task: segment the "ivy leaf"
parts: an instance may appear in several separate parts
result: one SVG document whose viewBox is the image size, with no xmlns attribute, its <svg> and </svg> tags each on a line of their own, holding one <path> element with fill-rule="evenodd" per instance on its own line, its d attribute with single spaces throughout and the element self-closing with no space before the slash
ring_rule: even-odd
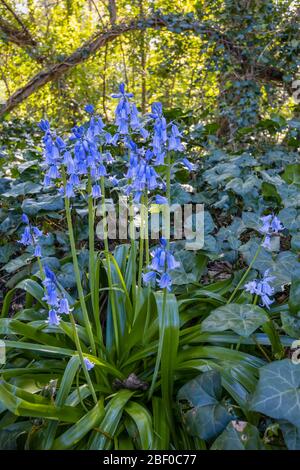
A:
<svg viewBox="0 0 300 470">
<path fill-rule="evenodd" d="M 171 272 L 172 281 L 174 285 L 181 285 L 188 284 L 194 282 L 198 282 L 201 275 L 205 269 L 207 264 L 208 259 L 205 255 L 185 250 L 178 250 L 175 256 L 176 260 L 180 262 L 180 266 L 172 271 Z"/>
<path fill-rule="evenodd" d="M 294 208 L 284 208 L 278 213 L 278 217 L 281 222 L 283 223 L 284 227 L 288 229 L 290 233 L 291 232 L 296 231 L 300 229 L 300 216 L 297 216 L 297 210 Z"/>
<path fill-rule="evenodd" d="M 29 253 L 25 253 L 11 260 L 0 269 L 2 269 L 9 273 L 12 273 L 23 267 L 28 264 L 29 264 L 33 257 L 34 256 Z"/>
<path fill-rule="evenodd" d="M 30 216 L 34 216 L 42 211 L 57 211 L 63 209 L 64 204 L 62 196 L 45 195 L 41 198 L 36 199 L 38 200 L 32 199 L 27 199 L 23 201 L 22 208 L 23 212 Z"/>
<path fill-rule="evenodd" d="M 282 178 L 289 184 L 291 184 L 300 185 L 300 164 L 290 164 L 288 165 L 287 165 L 283 174 L 282 173 Z"/>
<path fill-rule="evenodd" d="M 294 274 L 292 278 L 292 282 L 290 290 L 289 303 L 288 301 L 290 311 L 294 314 L 297 314 L 300 310 L 300 269 L 298 269 Z"/>
<path fill-rule="evenodd" d="M 179 391 L 177 397 L 177 401 L 180 411 L 182 419 L 188 433 L 206 440 L 214 437 L 220 433 L 226 426 L 232 417 L 226 409 L 220 402 L 222 393 L 221 376 L 219 372 L 215 371 L 208 371 L 185 384 Z"/>
<path fill-rule="evenodd" d="M 270 271 L 270 275 L 276 277 L 272 283 L 272 287 L 274 287 L 276 291 L 280 290 L 282 286 L 290 283 L 292 273 L 298 268 L 299 264 L 297 254 L 287 251 L 280 252 L 277 256 L 273 258 L 272 253 L 262 248 L 261 249 L 260 253 L 253 265 L 253 268 L 258 270 L 262 275 L 268 268 Z M 258 247 L 257 240 L 250 240 L 239 248 L 239 250 L 243 255 L 248 265 L 252 260 Z"/>
<path fill-rule="evenodd" d="M 260 450 L 265 449 L 260 438 L 259 433 L 256 427 L 246 422 L 242 421 L 231 421 L 223 432 L 215 441 L 210 449 L 211 450 Z"/>
<path fill-rule="evenodd" d="M 2 194 L 2 196 L 7 197 L 13 197 L 24 196 L 28 194 L 33 194 L 40 193 L 42 187 L 40 184 L 34 183 L 30 181 L 25 182 L 14 185 L 6 192 Z"/>
<path fill-rule="evenodd" d="M 262 273 L 267 269 L 271 267 L 273 261 L 271 252 L 269 252 L 262 247 L 260 253 L 253 265 L 253 268 L 256 269 Z M 246 244 L 242 245 L 239 249 L 248 264 L 250 264 L 256 252 L 258 247 L 258 243 L 257 239 L 250 239 Z"/>
<path fill-rule="evenodd" d="M 231 330 L 241 336 L 246 337 L 250 336 L 252 333 L 264 323 L 268 321 L 268 317 L 262 308 L 249 304 L 241 305 L 243 304 L 230 304 L 218 308 L 210 313 L 210 314 L 202 323 L 202 331 L 216 332 L 222 331 Z"/>
<path fill-rule="evenodd" d="M 282 312 L 281 315 L 281 320 L 283 329 L 287 335 L 288 335 L 293 338 L 299 338 L 300 336 L 300 317 L 298 317 L 294 315 L 292 315 L 288 312 Z"/>
<path fill-rule="evenodd" d="M 286 445 L 289 450 L 300 450 L 300 428 L 293 425 L 287 421 L 282 421 L 280 424 L 280 428 L 283 434 L 284 440 Z"/>
<path fill-rule="evenodd" d="M 260 369 L 260 378 L 255 392 L 250 405 L 252 410 L 265 414 L 273 418 L 286 420 L 300 428 L 300 364 L 295 364 L 289 359 L 285 359 L 280 361 L 276 361 L 269 364 Z"/>
</svg>

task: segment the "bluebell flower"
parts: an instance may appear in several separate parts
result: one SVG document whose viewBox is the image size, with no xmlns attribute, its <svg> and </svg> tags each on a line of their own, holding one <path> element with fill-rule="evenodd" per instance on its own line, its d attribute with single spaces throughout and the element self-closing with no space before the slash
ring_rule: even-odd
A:
<svg viewBox="0 0 300 470">
<path fill-rule="evenodd" d="M 56 281 L 56 277 L 54 273 L 48 266 L 49 265 L 45 265 L 44 268 L 45 273 L 46 277 L 54 283 L 58 282 Z"/>
<path fill-rule="evenodd" d="M 65 190 L 65 195 L 68 199 L 75 196 L 75 193 L 74 192 L 72 183 L 68 182 L 67 182 Z"/>
<path fill-rule="evenodd" d="M 171 289 L 172 281 L 170 274 L 170 272 L 178 267 L 180 263 L 176 261 L 172 253 L 167 248 L 167 240 L 164 238 L 160 238 L 160 246 L 154 250 L 151 254 L 152 259 L 151 263 L 148 267 L 149 271 L 143 275 L 143 282 L 146 284 L 156 281 L 160 288 L 165 288 L 169 291 Z"/>
<path fill-rule="evenodd" d="M 168 199 L 165 197 L 160 195 L 156 195 L 155 197 L 155 201 L 156 203 L 161 205 L 168 204 Z"/>
<path fill-rule="evenodd" d="M 55 141 L 56 144 L 60 151 L 61 150 L 62 150 L 66 148 L 66 145 L 62 138 L 58 136 Z"/>
<path fill-rule="evenodd" d="M 64 314 L 68 314 L 70 313 L 70 309 L 69 304 L 67 298 L 63 297 L 59 302 L 59 313 Z"/>
<path fill-rule="evenodd" d="M 33 226 L 32 229 L 32 231 L 35 237 L 38 238 L 39 238 L 43 236 L 43 232 L 39 229 L 38 228 L 38 227 Z"/>
<path fill-rule="evenodd" d="M 169 273 L 166 272 L 162 274 L 158 283 L 159 287 L 163 289 L 163 288 L 167 288 L 167 290 L 171 291 L 172 280 L 169 274 Z"/>
<path fill-rule="evenodd" d="M 179 131 L 177 126 L 174 124 L 172 124 L 171 128 L 171 132 L 168 139 L 168 150 L 173 151 L 171 150 L 178 151 L 182 151 L 185 149 L 184 148 L 181 142 L 181 135 Z"/>
<path fill-rule="evenodd" d="M 150 271 L 142 275 L 143 281 L 146 284 L 148 284 L 156 280 L 157 273 L 154 271 Z"/>
<path fill-rule="evenodd" d="M 266 235 L 263 242 L 262 243 L 262 247 L 267 248 L 265 249 L 271 250 L 271 237 L 268 235 Z"/>
<path fill-rule="evenodd" d="M 49 326 L 58 326 L 60 322 L 60 319 L 57 313 L 54 309 L 50 309 L 48 315 L 48 322 Z"/>
<path fill-rule="evenodd" d="M 46 132 L 50 130 L 50 125 L 48 120 L 46 120 L 42 119 L 38 125 L 41 130 L 46 133 Z"/>
<path fill-rule="evenodd" d="M 114 98 L 120 99 L 115 111 L 115 122 L 118 127 L 118 133 L 126 138 L 127 135 L 129 135 L 130 129 L 141 134 L 142 138 L 146 139 L 148 136 L 148 131 L 144 129 L 140 121 L 137 108 L 134 103 L 130 103 L 130 99 L 134 95 L 131 93 L 126 93 L 125 88 L 125 84 L 121 83 L 119 87 L 120 93 L 111 95 Z"/>
<path fill-rule="evenodd" d="M 183 158 L 181 161 L 186 168 L 190 171 L 193 171 L 195 169 L 195 165 L 190 162 L 187 158 Z"/>
<path fill-rule="evenodd" d="M 114 175 L 115 176 L 110 176 L 109 179 L 110 183 L 111 181 L 112 186 L 116 186 L 120 183 L 119 182 L 118 178 Z"/>
<path fill-rule="evenodd" d="M 79 177 L 78 175 L 74 173 L 75 174 L 71 174 L 69 178 L 69 183 L 73 186 L 79 185 L 80 181 Z"/>
<path fill-rule="evenodd" d="M 26 226 L 19 242 L 25 246 L 33 245 L 34 244 L 34 240 L 32 234 L 31 235 L 31 230 L 29 226 Z"/>
<path fill-rule="evenodd" d="M 278 218 L 278 217 L 272 214 L 268 214 L 270 215 L 260 217 L 260 220 L 262 220 L 262 225 L 259 230 L 261 233 L 266 234 L 276 234 L 281 231 L 284 230 L 284 226 Z"/>
<path fill-rule="evenodd" d="M 124 98 L 129 98 L 133 97 L 133 94 L 131 93 L 126 93 L 125 90 L 125 84 L 123 81 L 119 86 L 119 93 L 117 94 L 111 94 L 112 98 L 119 98 L 117 99 Z"/>
<path fill-rule="evenodd" d="M 261 305 L 269 309 L 274 300 L 270 298 L 274 293 L 274 288 L 270 284 L 276 277 L 269 275 L 269 269 L 264 272 L 262 279 L 256 279 L 244 285 L 246 291 L 256 295 L 260 296 L 262 304 Z"/>
<path fill-rule="evenodd" d="M 119 134 L 117 133 L 113 136 L 108 132 L 107 131 L 104 135 L 105 140 L 106 144 L 112 145 L 115 146 L 118 144 L 119 136 Z"/>
<path fill-rule="evenodd" d="M 43 298 L 46 302 L 51 308 L 56 307 L 58 307 L 59 301 L 58 293 L 57 288 L 57 282 L 55 274 L 52 271 L 46 264 L 44 267 L 45 277 L 42 283 L 44 287 L 45 292 L 45 296 Z"/>
<path fill-rule="evenodd" d="M 277 216 L 273 216 L 273 218 L 271 222 L 271 228 L 274 233 L 278 233 L 280 231 L 284 230 L 284 227 L 280 220 L 279 220 Z"/>
<path fill-rule="evenodd" d="M 29 220 L 27 215 L 23 213 L 21 218 L 22 222 L 29 225 Z"/>
<path fill-rule="evenodd" d="M 84 109 L 87 113 L 92 114 L 94 113 L 94 106 L 91 104 L 87 104 L 84 108 Z"/>
<path fill-rule="evenodd" d="M 87 369 L 89 371 L 94 368 L 95 364 L 87 358 L 84 358 L 84 362 Z"/>
<path fill-rule="evenodd" d="M 272 214 L 268 214 L 270 215 L 260 217 L 261 222 L 262 220 L 262 224 L 259 229 L 260 233 L 261 233 L 265 236 L 263 241 L 262 244 L 263 247 L 270 250 L 271 248 L 271 236 L 278 234 L 280 231 L 284 230 L 284 226 L 278 218 L 278 217 Z"/>
<path fill-rule="evenodd" d="M 262 226 L 260 227 L 260 231 L 261 233 L 265 234 L 269 233 L 270 229 L 271 222 L 272 218 L 272 215 L 269 215 L 265 216 L 259 217 L 262 222 Z"/>
<path fill-rule="evenodd" d="M 43 298 L 46 302 L 49 307 L 49 324 L 58 325 L 60 320 L 59 314 L 69 314 L 71 310 L 68 300 L 60 291 L 58 286 L 56 277 L 52 270 L 46 265 L 44 267 L 45 277 L 42 282 L 44 289 L 45 294 Z"/>
<path fill-rule="evenodd" d="M 40 245 L 36 245 L 35 247 L 34 254 L 35 257 L 40 257 L 42 256 L 41 247 Z"/>
<path fill-rule="evenodd" d="M 60 178 L 61 176 L 61 175 L 56 165 L 51 165 L 48 170 L 47 175 L 51 180 Z"/>
<path fill-rule="evenodd" d="M 34 248 L 34 256 L 39 257 L 41 257 L 41 246 L 39 245 L 39 241 L 42 236 L 43 238 L 43 232 L 37 227 L 31 225 L 29 219 L 26 214 L 22 214 L 22 222 L 26 224 L 26 226 L 19 242 L 25 246 L 33 246 Z"/>
<path fill-rule="evenodd" d="M 105 126 L 100 116 L 93 116 L 90 121 L 89 126 L 87 132 L 87 136 L 88 140 L 92 140 L 93 139 L 97 136 L 101 135 Z"/>
<path fill-rule="evenodd" d="M 154 119 L 153 134 L 152 144 L 153 152 L 156 157 L 156 164 L 159 165 L 164 163 L 164 157 L 166 149 L 166 144 L 168 139 L 167 132 L 167 124 L 162 112 L 162 104 L 158 102 L 152 104 L 150 116 Z"/>
<path fill-rule="evenodd" d="M 46 278 L 43 282 L 43 283 L 45 290 L 45 295 L 43 298 L 49 306 L 53 307 L 57 307 L 58 305 L 58 301 L 59 301 L 57 292 L 56 287 L 56 285 L 48 279 Z"/>
<path fill-rule="evenodd" d="M 51 177 L 50 179 L 48 175 L 46 175 L 44 176 L 43 185 L 46 187 L 52 186 L 52 182 Z"/>
<path fill-rule="evenodd" d="M 92 194 L 93 198 L 97 198 L 101 197 L 101 189 L 99 184 L 94 184 L 92 187 Z"/>
</svg>

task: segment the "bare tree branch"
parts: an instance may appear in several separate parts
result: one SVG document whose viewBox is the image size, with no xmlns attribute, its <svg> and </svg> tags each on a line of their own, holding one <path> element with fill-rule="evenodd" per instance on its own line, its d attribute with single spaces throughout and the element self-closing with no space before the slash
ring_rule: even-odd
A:
<svg viewBox="0 0 300 470">
<path fill-rule="evenodd" d="M 64 60 L 49 67 L 39 72 L 34 76 L 22 87 L 12 94 L 5 104 L 0 109 L 0 116 L 12 110 L 32 94 L 49 82 L 65 74 L 76 65 L 87 60 L 101 48 L 106 46 L 110 42 L 129 31 L 144 30 L 148 28 L 157 29 L 166 28 L 174 32 L 174 21 L 170 21 L 165 17 L 154 15 L 155 16 L 145 18 L 145 20 L 135 19 L 127 23 L 123 22 L 113 26 L 109 29 L 96 34 Z M 198 35 L 205 36 L 223 44 L 225 48 L 237 57 L 240 57 L 241 47 L 230 42 L 225 35 L 213 29 L 202 29 L 200 23 L 196 22 L 185 23 L 185 30 L 190 31 Z M 259 66 L 255 72 L 255 78 L 259 79 L 277 82 L 282 85 L 283 81 L 283 72 L 272 67 L 263 67 Z M 169 18 L 173 17 L 170 13 Z"/>
<path fill-rule="evenodd" d="M 28 32 L 28 31 L 23 29 L 19 29 L 12 25 L 7 21 L 3 18 L 0 18 L 0 30 L 4 33 L 4 37 L 9 41 L 14 43 L 19 46 L 24 47 L 30 46 L 32 47 L 36 46 L 36 42 Z"/>
<path fill-rule="evenodd" d="M 108 8 L 110 17 L 110 20 L 111 24 L 115 24 L 115 23 L 117 19 L 117 12 L 116 1 L 114 0 L 109 0 L 108 4 Z"/>
<path fill-rule="evenodd" d="M 17 22 L 21 27 L 23 31 L 26 31 L 30 36 L 30 34 L 27 28 L 21 19 L 16 13 L 10 5 L 4 0 L 0 0 L 1 2 L 4 6 L 12 15 Z"/>
</svg>

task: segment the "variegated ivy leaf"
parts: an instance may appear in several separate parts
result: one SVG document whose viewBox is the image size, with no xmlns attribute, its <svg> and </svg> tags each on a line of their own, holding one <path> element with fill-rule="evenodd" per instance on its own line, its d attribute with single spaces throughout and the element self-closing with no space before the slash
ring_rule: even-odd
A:
<svg viewBox="0 0 300 470">
<path fill-rule="evenodd" d="M 220 373 L 215 371 L 208 371 L 185 384 L 179 391 L 177 396 L 177 400 L 181 414 L 182 420 L 188 433 L 206 440 L 214 437 L 220 433 L 226 426 L 232 417 L 225 407 L 221 402 L 222 391 L 221 378 Z"/>
<path fill-rule="evenodd" d="M 249 304 L 244 305 L 242 304 L 230 304 L 218 308 L 210 313 L 210 314 L 202 323 L 202 331 L 217 332 L 231 330 L 241 336 L 248 337 L 264 323 L 268 321 L 268 317 L 264 310 L 257 306 Z"/>
<path fill-rule="evenodd" d="M 246 422 L 242 421 L 231 421 L 221 435 L 216 439 L 211 448 L 211 450 L 262 450 L 264 447 L 260 438 L 259 433 L 256 427 Z"/>
<path fill-rule="evenodd" d="M 269 364 L 260 369 L 260 378 L 255 392 L 250 405 L 252 410 L 259 412 L 276 419 L 280 419 L 288 421 L 297 427 L 300 427 L 300 363 L 296 364 L 289 359 L 285 359 L 280 361 L 276 361 Z"/>
</svg>

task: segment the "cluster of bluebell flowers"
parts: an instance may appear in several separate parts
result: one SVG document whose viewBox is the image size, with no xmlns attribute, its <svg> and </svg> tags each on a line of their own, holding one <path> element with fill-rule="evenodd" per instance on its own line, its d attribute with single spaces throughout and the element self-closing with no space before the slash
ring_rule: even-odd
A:
<svg viewBox="0 0 300 470">
<path fill-rule="evenodd" d="M 91 178 L 92 186 L 90 195 L 95 199 L 101 197 L 101 187 L 98 180 L 102 177 L 108 177 L 107 164 L 111 164 L 114 160 L 108 146 L 116 147 L 123 144 L 129 153 L 129 159 L 126 177 L 127 181 L 125 188 L 126 195 L 133 194 L 135 203 L 139 202 L 142 194 L 159 188 L 165 191 L 165 184 L 158 175 L 155 166 L 164 164 L 166 153 L 171 151 L 184 152 L 184 147 L 181 140 L 181 134 L 177 126 L 172 122 L 168 124 L 164 116 L 161 103 L 157 102 L 152 104 L 151 111 L 144 120 L 139 115 L 136 105 L 130 101 L 134 94 L 126 92 L 124 82 L 119 87 L 119 93 L 111 95 L 119 100 L 115 112 L 115 122 L 117 129 L 115 134 L 108 133 L 101 118 L 96 115 L 93 105 L 89 104 L 85 106 L 85 111 L 89 114 L 90 118 L 88 122 L 80 126 L 75 126 L 69 139 L 65 141 L 50 129 L 50 123 L 46 120 L 41 120 L 39 127 L 44 133 L 43 141 L 44 145 L 44 164 L 46 169 L 44 181 L 45 186 L 60 184 L 64 172 L 65 178 L 65 185 L 59 189 L 68 199 L 74 197 L 76 188 L 86 188 L 87 176 Z M 194 167 L 186 158 L 182 158 L 178 161 L 191 171 Z M 110 175 L 109 179 L 114 187 L 118 182 L 115 175 Z M 158 196 L 156 203 L 166 203 L 164 196 Z M 143 142 L 140 148 L 133 139 Z M 150 132 L 145 128 L 146 124 L 150 126 Z"/>
<path fill-rule="evenodd" d="M 27 215 L 23 213 L 22 218 L 22 222 L 26 224 L 26 226 L 19 242 L 25 246 L 33 246 L 34 248 L 34 256 L 38 257 L 42 257 L 41 247 L 39 243 L 40 238 L 43 236 L 43 232 L 37 227 L 31 225 Z"/>
<path fill-rule="evenodd" d="M 134 202 L 139 203 L 143 193 L 152 191 L 158 188 L 162 188 L 164 185 L 152 164 L 151 160 L 153 156 L 153 152 L 149 149 L 145 150 L 144 146 L 140 148 L 132 140 L 128 140 L 127 145 L 129 149 L 129 162 L 126 177 L 128 182 L 125 188 L 125 194 L 128 195 L 133 194 L 134 198 Z"/>
<path fill-rule="evenodd" d="M 44 287 L 45 296 L 43 298 L 47 304 L 49 308 L 48 318 L 48 322 L 49 326 L 55 326 L 59 325 L 60 321 L 60 314 L 69 314 L 71 309 L 70 308 L 68 300 L 65 296 L 61 294 L 56 277 L 52 270 L 45 264 L 44 269 L 45 276 L 42 282 Z"/>
<path fill-rule="evenodd" d="M 151 263 L 148 267 L 149 271 L 143 275 L 143 282 L 147 285 L 151 283 L 157 283 L 160 288 L 170 290 L 172 283 L 172 279 L 169 272 L 180 266 L 180 262 L 176 261 L 174 255 L 167 248 L 167 240 L 164 238 L 160 238 L 160 246 L 151 253 L 152 259 Z"/>
<path fill-rule="evenodd" d="M 104 177 L 110 179 L 112 184 L 120 186 L 117 178 L 113 175 L 109 176 L 108 165 L 114 162 L 111 151 L 113 147 L 124 148 L 128 153 L 128 160 L 126 154 L 127 169 L 123 190 L 127 196 L 132 195 L 135 203 L 139 203 L 143 195 L 149 195 L 158 204 L 167 204 L 169 199 L 163 194 L 166 190 L 166 183 L 157 167 L 165 164 L 165 158 L 168 152 L 177 152 L 182 154 L 184 150 L 181 133 L 174 122 L 168 123 L 163 113 L 162 103 L 156 102 L 152 104 L 150 113 L 144 116 L 140 116 L 136 106 L 131 100 L 134 94 L 126 92 L 124 82 L 119 87 L 119 93 L 111 96 L 119 100 L 115 110 L 115 134 L 107 131 L 101 117 L 96 115 L 93 105 L 89 104 L 85 106 L 85 111 L 89 116 L 89 120 L 82 125 L 73 127 L 71 136 L 65 140 L 58 136 L 50 128 L 48 120 L 42 120 L 39 125 L 44 134 L 43 140 L 44 146 L 45 185 L 60 186 L 60 193 L 68 198 L 74 197 L 77 189 L 86 189 L 89 181 L 90 195 L 95 199 L 101 197 L 102 186 L 98 182 Z M 154 253 L 150 272 L 144 275 L 144 282 L 155 279 L 159 287 L 170 289 L 171 283 L 170 271 L 179 265 L 166 247 L 166 241 L 162 238 L 160 247 Z M 182 164 L 189 170 L 193 170 L 194 166 L 186 158 L 179 157 L 172 165 Z M 64 313 L 51 308 L 51 322 L 55 325 L 59 320 L 58 313 Z M 157 194 L 157 190 L 161 190 L 162 194 Z M 167 165 L 171 165 L 169 157 Z"/>
<path fill-rule="evenodd" d="M 245 290 L 250 293 L 256 295 L 260 296 L 261 300 L 263 306 L 270 308 L 270 306 L 274 300 L 270 298 L 274 293 L 274 288 L 270 284 L 276 277 L 269 275 L 269 269 L 264 272 L 264 276 L 260 279 L 256 279 L 245 284 Z"/>
<path fill-rule="evenodd" d="M 284 227 L 278 217 L 272 214 L 269 214 L 269 215 L 261 217 L 260 220 L 262 221 L 262 225 L 259 230 L 264 236 L 264 240 L 262 244 L 263 248 L 271 249 L 271 237 L 278 234 L 280 231 L 284 230 Z"/>
<path fill-rule="evenodd" d="M 119 101 L 115 111 L 115 122 L 118 128 L 117 132 L 123 137 L 129 135 L 130 131 L 137 133 L 145 140 L 149 135 L 148 131 L 144 127 L 139 117 L 138 111 L 136 105 L 130 102 L 130 98 L 132 98 L 134 94 L 125 92 L 125 84 L 121 83 L 119 87 L 119 94 L 112 94 L 113 98 L 119 99 Z"/>
<path fill-rule="evenodd" d="M 44 144 L 44 159 L 46 167 L 44 182 L 45 186 L 50 186 L 62 179 L 62 166 L 66 175 L 66 181 L 65 188 L 61 188 L 61 192 L 68 198 L 75 197 L 75 189 L 86 185 L 87 177 L 89 174 L 92 182 L 91 195 L 95 198 L 101 197 L 101 189 L 99 183 L 99 179 L 103 176 L 107 176 L 107 172 L 106 165 L 113 162 L 113 157 L 109 151 L 99 151 L 106 144 L 117 145 L 118 139 L 118 133 L 114 136 L 105 131 L 102 119 L 94 114 L 94 107 L 91 105 L 86 105 L 85 110 L 90 116 L 90 120 L 86 125 L 76 126 L 72 129 L 72 133 L 67 144 L 61 137 L 57 137 L 55 133 L 50 130 L 50 125 L 48 121 L 44 120 L 40 122 L 39 126 L 45 133 L 43 140 Z"/>
</svg>

